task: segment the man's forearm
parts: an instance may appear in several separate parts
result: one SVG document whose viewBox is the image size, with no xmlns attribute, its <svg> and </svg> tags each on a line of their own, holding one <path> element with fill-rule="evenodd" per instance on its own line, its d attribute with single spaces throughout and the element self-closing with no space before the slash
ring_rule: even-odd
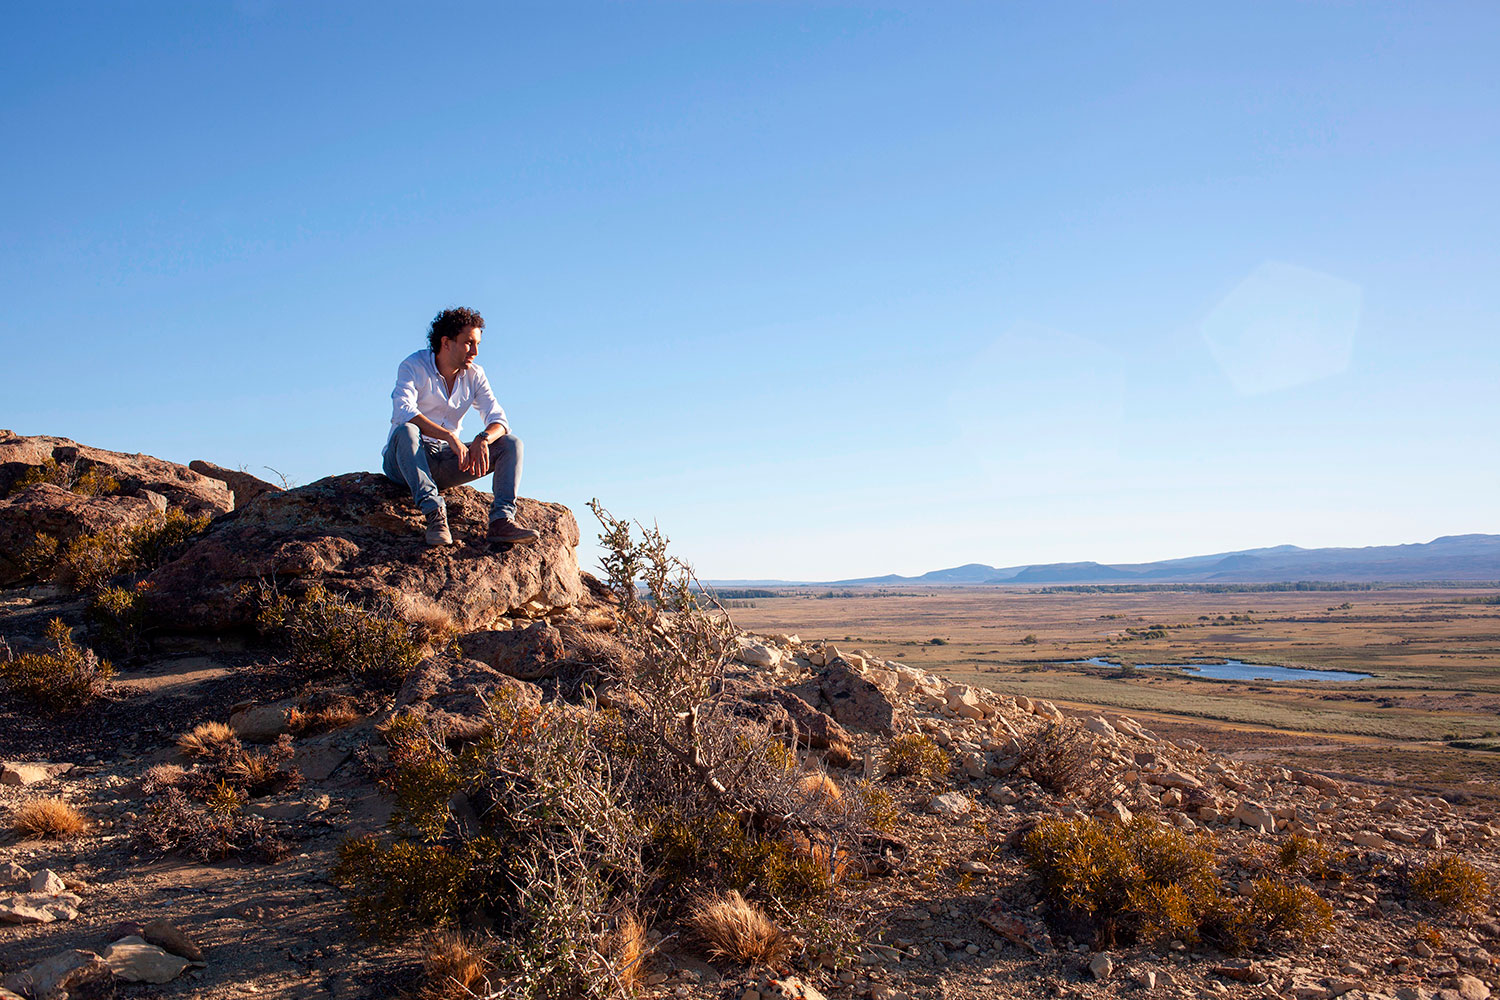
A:
<svg viewBox="0 0 1500 1000">
<path fill-rule="evenodd" d="M 486 446 L 505 434 L 506 429 L 504 424 L 497 422 L 491 423 L 475 438 L 476 442 L 482 439 Z"/>
</svg>

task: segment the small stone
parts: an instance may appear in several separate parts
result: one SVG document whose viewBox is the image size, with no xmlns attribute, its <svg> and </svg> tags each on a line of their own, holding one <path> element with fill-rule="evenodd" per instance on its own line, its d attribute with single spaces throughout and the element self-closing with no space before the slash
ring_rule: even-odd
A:
<svg viewBox="0 0 1500 1000">
<path fill-rule="evenodd" d="M 661 972 L 656 972 L 648 975 L 645 979 L 646 985 L 651 986 L 658 985 L 664 982 L 669 978 L 667 973 Z"/>
<path fill-rule="evenodd" d="M 1107 953 L 1099 953 L 1089 962 L 1087 968 L 1097 981 L 1104 981 L 1109 979 L 1114 970 L 1114 961 Z"/>
<path fill-rule="evenodd" d="M 1136 972 L 1135 977 L 1136 982 L 1146 989 L 1151 990 L 1155 989 L 1157 984 L 1157 974 L 1154 970 L 1148 969 L 1143 969 Z"/>
<path fill-rule="evenodd" d="M 0 869 L 0 879 L 12 884 L 19 883 L 28 883 L 31 877 L 29 870 L 14 862 L 6 862 Z"/>
<path fill-rule="evenodd" d="M 70 893 L 49 894 L 43 893 L 28 893 L 0 898 L 0 923 L 48 923 L 76 918 L 78 914 L 77 905 L 82 898 Z"/>
<path fill-rule="evenodd" d="M 42 893 L 52 895 L 56 895 L 67 891 L 67 887 L 63 879 L 50 869 L 44 869 L 32 875 L 29 881 L 29 888 L 32 893 Z"/>
<path fill-rule="evenodd" d="M 204 955 L 200 947 L 178 928 L 166 920 L 158 918 L 147 923 L 142 930 L 141 935 L 145 941 L 191 961 L 200 962 L 204 960 Z"/>
<path fill-rule="evenodd" d="M 958 792 L 947 792 L 932 797 L 929 801 L 928 806 L 931 812 L 946 818 L 955 818 L 965 815 L 971 811 L 972 803 L 966 796 Z"/>
<path fill-rule="evenodd" d="M 1458 977 L 1457 989 L 1462 1000 L 1487 1000 L 1491 995 L 1491 990 L 1483 981 L 1472 975 L 1462 975 Z"/>
<path fill-rule="evenodd" d="M 117 977 L 127 981 L 160 984 L 169 982 L 182 972 L 190 963 L 187 959 L 172 954 L 135 936 L 129 936 L 115 942 L 102 951 L 101 956 Z"/>
</svg>

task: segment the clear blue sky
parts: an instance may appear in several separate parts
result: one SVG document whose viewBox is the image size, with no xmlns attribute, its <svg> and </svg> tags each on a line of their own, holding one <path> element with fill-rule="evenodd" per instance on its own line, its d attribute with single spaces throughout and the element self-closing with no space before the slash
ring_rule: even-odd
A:
<svg viewBox="0 0 1500 1000">
<path fill-rule="evenodd" d="M 473 305 L 488 318 L 481 359 L 528 450 L 524 493 L 568 503 L 592 537 L 591 495 L 622 515 L 657 520 L 705 577 L 828 579 L 980 562 L 1137 561 L 1269 544 L 1367 545 L 1500 530 L 1500 6 L 1493 3 L 419 4 L 250 1 L 235 3 L 10 3 L 0 15 L 0 321 L 5 373 L 0 426 L 169 458 L 277 470 L 299 482 L 378 465 L 395 369 L 443 305 Z"/>
</svg>

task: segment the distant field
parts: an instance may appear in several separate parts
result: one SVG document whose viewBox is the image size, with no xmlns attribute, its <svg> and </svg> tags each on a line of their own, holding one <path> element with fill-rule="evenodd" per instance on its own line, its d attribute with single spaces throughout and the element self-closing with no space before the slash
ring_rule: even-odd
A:
<svg viewBox="0 0 1500 1000">
<path fill-rule="evenodd" d="M 1500 605 L 1459 602 L 1495 596 L 1495 589 L 1417 588 L 1396 590 L 1230 593 L 1040 593 L 992 588 L 940 588 L 888 597 L 855 590 L 850 598 L 819 599 L 826 587 L 738 603 L 731 613 L 746 628 L 826 639 L 1001 691 L 1175 719 L 1225 733 L 1246 727 L 1269 731 L 1329 734 L 1355 743 L 1468 741 L 1471 746 L 1500 745 Z M 1168 670 L 1132 671 L 1066 664 L 1098 655 L 1127 665 L 1231 658 L 1253 663 L 1361 671 L 1375 676 L 1356 682 L 1219 681 Z M 1452 750 L 1481 768 L 1500 778 L 1500 754 Z"/>
</svg>

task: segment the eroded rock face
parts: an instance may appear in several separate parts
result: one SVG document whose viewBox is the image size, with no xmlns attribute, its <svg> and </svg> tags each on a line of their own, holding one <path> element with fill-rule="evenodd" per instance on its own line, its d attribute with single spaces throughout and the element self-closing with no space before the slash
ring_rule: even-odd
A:
<svg viewBox="0 0 1500 1000">
<path fill-rule="evenodd" d="M 837 722 L 848 728 L 889 735 L 894 731 L 896 722 L 896 707 L 887 695 L 877 685 L 861 676 L 855 668 L 842 661 L 835 661 L 828 666 L 822 674 L 792 688 L 792 692 L 819 709 L 827 711 Z"/>
<path fill-rule="evenodd" d="M 185 466 L 146 455 L 114 452 L 82 445 L 69 439 L 49 436 L 24 436 L 0 429 L 0 496 L 7 495 L 15 483 L 30 469 L 43 466 L 49 459 L 77 475 L 91 469 L 118 482 L 117 495 L 140 498 L 148 491 L 164 497 L 169 504 L 195 515 L 207 513 L 213 517 L 234 509 L 234 498 L 229 486 L 222 481 L 202 475 Z"/>
<path fill-rule="evenodd" d="M 488 497 L 466 486 L 444 492 L 456 545 L 433 548 L 423 542 L 423 520 L 406 489 L 377 474 L 353 473 L 326 478 L 296 489 L 262 495 L 251 505 L 219 519 L 182 556 L 151 574 L 153 612 L 163 625 L 186 632 L 246 626 L 254 613 L 244 589 L 274 579 L 283 592 L 297 593 L 313 582 L 360 600 L 388 596 L 439 609 L 463 632 L 486 628 L 508 612 L 531 605 L 551 608 L 575 605 L 584 595 L 575 553 L 580 531 L 571 512 L 563 505 L 520 499 L 517 522 L 541 532 L 541 541 L 502 553 L 491 552 L 482 543 L 488 523 Z"/>
</svg>

